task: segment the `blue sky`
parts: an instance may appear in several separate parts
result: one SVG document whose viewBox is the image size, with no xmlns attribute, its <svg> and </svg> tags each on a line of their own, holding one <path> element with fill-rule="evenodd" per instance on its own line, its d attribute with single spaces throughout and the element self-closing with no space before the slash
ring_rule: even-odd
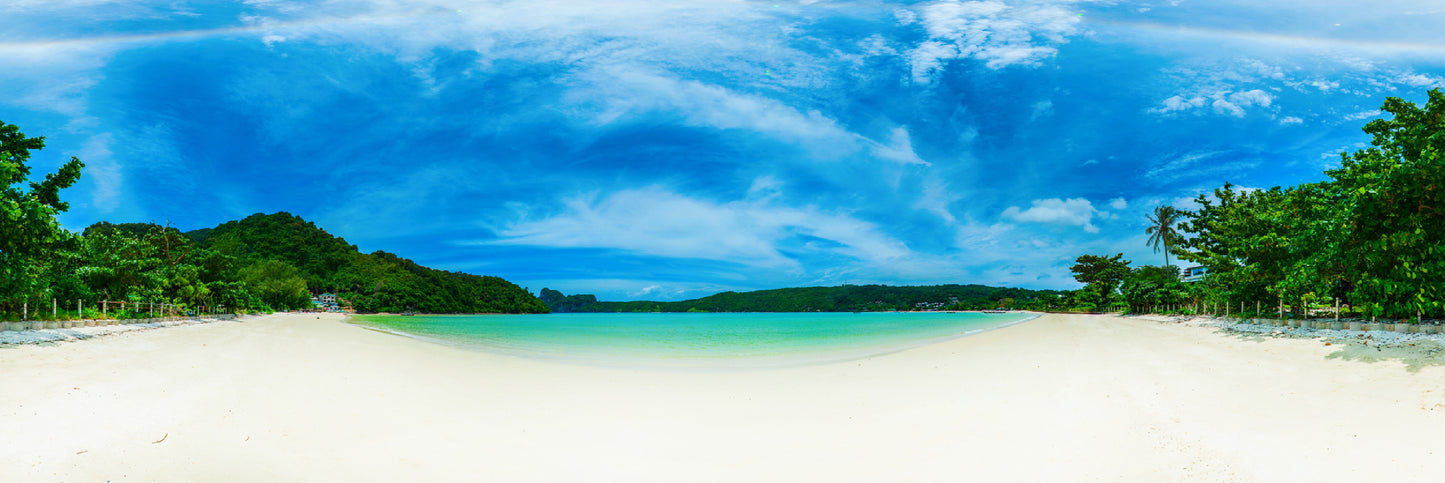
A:
<svg viewBox="0 0 1445 483">
<path fill-rule="evenodd" d="M 205 2 L 165 1 L 7 0 L 0 9 L 0 117 L 50 144 L 35 160 L 37 175 L 76 155 L 88 164 L 81 183 L 62 194 L 73 206 L 60 220 L 75 231 L 97 221 L 170 223 L 187 231 L 261 212 L 289 211 L 368 251 L 387 250 L 436 268 L 501 276 L 536 291 L 543 287 L 615 300 L 693 298 L 721 291 L 852 283 L 922 284 L 971 283 L 1034 288 L 1075 288 L 1068 268 L 1079 254 L 1123 253 L 1137 264 L 1163 262 L 1144 242 L 1145 214 L 1160 203 L 1188 207 L 1190 198 L 1226 183 L 1258 188 L 1319 180 L 1339 155 L 1369 140 L 1360 130 L 1389 95 L 1420 101 L 1430 87 L 1445 87 L 1445 8 L 1436 0 L 1337 1 L 935 1 L 923 2 L 552 0 L 508 1 L 356 0 Z"/>
</svg>

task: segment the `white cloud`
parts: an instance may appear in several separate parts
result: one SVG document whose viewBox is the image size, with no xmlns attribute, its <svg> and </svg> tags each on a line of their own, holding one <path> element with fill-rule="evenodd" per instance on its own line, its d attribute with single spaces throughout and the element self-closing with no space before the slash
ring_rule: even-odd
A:
<svg viewBox="0 0 1445 483">
<path fill-rule="evenodd" d="M 799 265 L 792 252 L 826 253 L 872 263 L 906 259 L 912 254 L 905 244 L 882 233 L 875 225 L 844 215 L 824 212 L 818 209 L 774 206 L 766 201 L 743 201 L 720 203 L 681 195 L 659 187 L 618 191 L 600 199 L 595 196 L 582 196 L 566 200 L 564 212 L 542 220 L 518 222 L 498 231 L 500 239 L 491 244 L 583 248 L 612 248 L 656 256 L 727 261 L 765 267 L 786 267 Z"/>
<path fill-rule="evenodd" d="M 857 43 L 867 56 L 886 56 L 897 55 L 897 52 L 881 34 L 875 34 Z"/>
<path fill-rule="evenodd" d="M 109 132 L 89 138 L 77 156 L 86 164 L 85 173 L 82 179 L 93 184 L 94 189 L 91 193 L 91 206 L 101 213 L 112 214 L 120 207 L 125 176 L 121 168 L 112 158 L 111 146 L 114 137 Z"/>
<path fill-rule="evenodd" d="M 1338 90 L 1341 84 L 1338 81 L 1322 80 L 1309 81 L 1309 85 L 1316 87 L 1319 90 L 1323 92 L 1328 92 L 1332 90 Z"/>
<path fill-rule="evenodd" d="M 1445 88 L 1445 77 L 1434 76 L 1425 74 L 1408 73 L 1397 76 L 1394 80 L 1395 82 L 1418 88 Z"/>
<path fill-rule="evenodd" d="M 1120 197 L 1110 201 L 1110 207 L 1116 210 L 1122 210 L 1127 208 L 1128 204 L 1126 200 L 1122 197 Z"/>
<path fill-rule="evenodd" d="M 1180 156 L 1154 166 L 1144 173 L 1144 179 L 1163 179 L 1163 181 L 1170 181 L 1170 179 L 1178 179 L 1194 170 L 1196 165 L 1200 162 L 1225 152 L 1195 152 Z"/>
<path fill-rule="evenodd" d="M 1260 76 L 1260 77 L 1278 81 L 1287 78 L 1283 71 L 1279 66 L 1266 63 L 1256 59 L 1242 59 L 1239 63 L 1241 69 L 1246 72 L 1253 71 L 1252 73 Z"/>
<path fill-rule="evenodd" d="M 1051 100 L 1043 100 L 1033 104 L 1030 116 L 1030 122 L 1044 117 L 1052 116 L 1053 112 L 1053 104 Z"/>
<path fill-rule="evenodd" d="M 902 164 L 915 164 L 927 166 L 931 165 L 919 157 L 914 151 L 909 133 L 904 127 L 898 127 L 892 130 L 888 144 L 878 144 L 874 146 L 872 151 L 875 156 Z"/>
<path fill-rule="evenodd" d="M 1207 93 L 1185 94 L 1174 95 L 1162 101 L 1163 107 L 1150 109 L 1153 113 L 1168 114 L 1189 111 L 1203 106 L 1207 104 L 1211 106 L 1214 112 L 1235 117 L 1245 117 L 1247 108 L 1254 107 L 1268 107 L 1272 105 L 1274 96 L 1259 89 L 1233 92 L 1226 90 L 1220 90 Z"/>
<path fill-rule="evenodd" d="M 886 142 L 875 141 L 843 128 L 838 122 L 816 110 L 804 112 L 777 100 L 700 82 L 635 71 L 608 69 L 579 74 L 580 85 L 566 96 L 565 100 L 581 117 L 590 117 L 595 124 L 609 124 L 649 113 L 666 112 L 683 116 L 683 124 L 721 129 L 745 129 L 799 144 L 812 150 L 815 159 L 835 160 L 847 155 L 866 151 L 877 158 L 901 164 L 931 166 L 916 153 L 908 130 L 902 126 L 891 129 Z"/>
<path fill-rule="evenodd" d="M 1344 119 L 1348 121 L 1355 121 L 1367 119 L 1382 115 L 1382 111 L 1376 110 L 1372 110 L 1370 111 L 1364 111 L 1344 116 Z"/>
<path fill-rule="evenodd" d="M 917 14 L 910 10 L 900 8 L 892 11 L 899 24 L 905 26 L 911 25 L 917 22 L 918 20 Z"/>
<path fill-rule="evenodd" d="M 1176 95 L 1163 100 L 1164 108 L 1153 109 L 1154 112 L 1164 113 L 1184 111 L 1202 106 L 1208 101 L 1203 97 L 1196 96 L 1187 98 L 1181 95 Z"/>
<path fill-rule="evenodd" d="M 1229 94 L 1230 101 L 1237 105 L 1244 107 L 1254 106 L 1255 105 L 1265 107 L 1270 106 L 1273 100 L 1273 96 L 1259 89 L 1252 89 L 1254 90 L 1236 92 Z"/>
<path fill-rule="evenodd" d="M 636 298 L 657 294 L 663 291 L 663 288 L 659 285 L 653 284 L 642 288 L 643 289 L 627 294 L 631 297 Z"/>
<path fill-rule="evenodd" d="M 907 54 L 912 71 L 912 76 L 915 82 L 924 83 L 929 81 L 942 70 L 944 60 L 958 57 L 958 50 L 956 46 L 935 41 L 926 41 L 921 43 Z"/>
<path fill-rule="evenodd" d="M 1169 205 L 1177 209 L 1192 211 L 1196 211 L 1202 209 L 1203 206 L 1197 201 L 1196 197 L 1187 196 L 1175 198 Z M 1214 199 L 1213 194 L 1209 194 L 1207 199 Z"/>
<path fill-rule="evenodd" d="M 1338 161 L 1342 153 L 1349 153 L 1369 147 L 1369 144 L 1365 142 L 1358 142 L 1343 146 L 1334 150 L 1321 153 L 1320 156 L 1323 159 L 1333 161 Z"/>
<path fill-rule="evenodd" d="M 914 204 L 914 208 L 930 212 L 937 215 L 946 222 L 951 224 L 956 222 L 956 218 L 949 209 L 949 205 L 963 198 L 951 193 L 944 181 L 937 178 L 928 178 L 923 185 L 923 193 L 919 200 Z"/>
<path fill-rule="evenodd" d="M 900 24 L 911 25 L 917 20 L 929 37 L 909 53 L 915 83 L 928 83 L 941 70 L 941 66 L 949 60 L 969 58 L 984 61 L 987 68 L 998 69 L 1012 65 L 1035 65 L 1041 60 L 1057 53 L 1057 46 L 1066 42 L 1066 37 L 1076 33 L 1079 19 L 1072 11 L 1058 5 L 1038 3 L 1011 5 L 997 0 L 977 1 L 941 0 L 923 6 L 914 14 L 899 16 Z"/>
<path fill-rule="evenodd" d="M 781 196 L 783 184 L 780 180 L 772 176 L 764 176 L 755 179 L 749 189 L 748 194 L 749 199 L 758 200 L 771 200 Z"/>
<path fill-rule="evenodd" d="M 1293 116 L 1288 116 L 1280 119 L 1279 123 L 1282 125 L 1296 125 L 1301 124 L 1305 121 L 1301 118 Z"/>
<path fill-rule="evenodd" d="M 779 101 L 700 82 L 622 69 L 602 69 L 581 74 L 579 86 L 568 94 L 566 101 L 598 124 L 606 124 L 651 112 L 672 112 L 684 116 L 684 124 L 722 129 L 744 129 L 774 136 L 811 147 L 834 156 L 854 152 L 866 145 L 878 145 L 840 127 L 837 122 L 816 111 L 803 112 Z M 911 146 L 893 146 L 889 153 L 898 156 L 912 153 Z M 905 131 L 901 139 L 906 143 L 908 139 Z"/>
<path fill-rule="evenodd" d="M 1087 199 L 1079 198 L 1064 199 L 1053 198 L 1047 199 L 1034 200 L 1031 207 L 1025 210 L 1015 207 L 1009 207 L 1002 213 L 1003 217 L 1017 221 L 1024 222 L 1076 226 L 1080 226 L 1088 233 L 1098 233 L 1098 228 L 1092 224 L 1092 218 L 1098 212 Z"/>
<path fill-rule="evenodd" d="M 1216 99 L 1212 105 L 1216 113 L 1227 114 L 1236 117 L 1242 117 L 1245 115 L 1245 111 L 1237 105 L 1224 99 Z"/>
</svg>

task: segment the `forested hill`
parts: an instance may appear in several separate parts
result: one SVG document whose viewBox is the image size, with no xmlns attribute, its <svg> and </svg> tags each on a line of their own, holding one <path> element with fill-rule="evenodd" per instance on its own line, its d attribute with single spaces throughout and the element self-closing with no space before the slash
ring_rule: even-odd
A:
<svg viewBox="0 0 1445 483">
<path fill-rule="evenodd" d="M 382 250 L 363 255 L 356 247 L 301 218 L 285 212 L 273 214 L 254 214 L 242 220 L 224 223 L 214 228 L 191 231 L 185 235 L 201 248 L 234 258 L 240 266 L 261 267 L 274 272 L 292 271 L 305 282 L 308 293 L 336 293 L 343 302 L 362 312 L 491 313 L 543 313 L 548 311 L 546 305 L 523 289 L 501 278 L 431 269 Z"/>
<path fill-rule="evenodd" d="M 586 294 L 567 296 L 558 291 L 543 288 L 540 298 L 555 312 L 840 312 L 907 310 L 968 310 L 1002 308 L 1050 309 L 1063 292 L 1048 290 L 1031 290 L 1016 288 L 1000 288 L 976 285 L 898 286 L 873 285 L 843 285 L 845 286 L 790 288 L 745 292 L 725 292 L 697 299 L 675 302 L 636 301 L 632 302 L 598 302 L 595 296 Z"/>
</svg>

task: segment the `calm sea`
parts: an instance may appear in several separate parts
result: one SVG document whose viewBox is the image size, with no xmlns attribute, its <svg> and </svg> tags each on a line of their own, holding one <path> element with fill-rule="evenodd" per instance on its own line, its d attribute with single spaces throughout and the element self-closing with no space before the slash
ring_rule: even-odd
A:
<svg viewBox="0 0 1445 483">
<path fill-rule="evenodd" d="M 361 325 L 437 343 L 502 354 L 603 366 L 663 369 L 751 369 L 828 363 L 884 354 L 964 336 L 1028 320 L 1036 315 L 1019 313 L 999 314 L 930 312 L 900 313 L 685 313 L 403 316 L 353 316 L 350 320 Z"/>
</svg>

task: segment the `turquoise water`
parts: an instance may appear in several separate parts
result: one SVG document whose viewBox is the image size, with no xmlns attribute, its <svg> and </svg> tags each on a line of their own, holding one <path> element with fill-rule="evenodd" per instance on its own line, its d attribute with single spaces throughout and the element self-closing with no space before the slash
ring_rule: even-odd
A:
<svg viewBox="0 0 1445 483">
<path fill-rule="evenodd" d="M 1002 314 L 928 312 L 927 313 L 691 313 L 403 316 L 352 316 L 353 321 L 365 326 L 448 345 L 515 356 L 556 360 L 603 366 L 651 368 L 738 369 L 779 367 L 836 362 L 889 353 L 971 334 L 1027 320 L 1035 315 L 1018 313 Z"/>
</svg>

